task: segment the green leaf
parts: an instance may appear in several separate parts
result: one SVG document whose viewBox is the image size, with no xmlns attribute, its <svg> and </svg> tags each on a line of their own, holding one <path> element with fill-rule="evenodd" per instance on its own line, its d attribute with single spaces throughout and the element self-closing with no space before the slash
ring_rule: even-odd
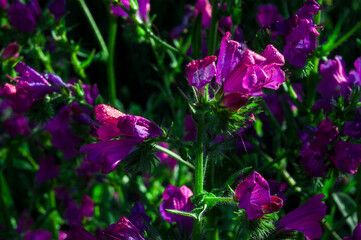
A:
<svg viewBox="0 0 361 240">
<path fill-rule="evenodd" d="M 191 217 L 195 219 L 198 219 L 198 217 L 196 213 L 188 212 L 181 211 L 172 209 L 166 209 L 166 211 L 171 213 L 184 216 L 189 217 Z"/>
<path fill-rule="evenodd" d="M 358 222 L 357 223 L 357 218 L 355 210 L 356 208 L 356 204 L 354 200 L 348 195 L 344 193 L 340 192 L 336 192 L 331 195 L 333 199 L 340 211 L 344 218 L 347 217 L 345 221 L 349 226 L 352 231 L 356 226 Z M 348 215 L 353 212 L 355 212 L 350 216 Z"/>
</svg>

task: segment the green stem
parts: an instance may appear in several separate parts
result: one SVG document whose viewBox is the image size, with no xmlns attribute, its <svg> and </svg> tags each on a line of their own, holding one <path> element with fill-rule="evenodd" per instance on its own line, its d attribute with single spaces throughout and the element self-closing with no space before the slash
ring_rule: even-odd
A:
<svg viewBox="0 0 361 240">
<path fill-rule="evenodd" d="M 104 40 L 96 23 L 91 13 L 84 0 L 78 0 L 78 1 L 86 16 L 94 32 L 97 39 L 102 50 L 104 59 L 108 59 L 108 55 L 109 55 L 107 47 Z"/>
<path fill-rule="evenodd" d="M 218 1 L 216 0 L 212 0 L 212 14 L 210 30 L 209 36 L 208 47 L 208 56 L 214 54 L 216 46 L 217 35 L 218 21 L 218 15 L 217 13 L 218 9 L 217 5 Z"/>
<path fill-rule="evenodd" d="M 195 160 L 195 188 L 194 195 L 196 196 L 200 195 L 203 191 L 204 178 L 203 167 L 203 157 L 204 159 L 203 152 L 203 144 L 204 122 L 204 118 L 202 115 L 201 117 L 197 124 L 197 136 L 195 144 L 195 155 L 196 153 Z M 193 239 L 196 240 L 201 240 L 202 223 L 201 221 L 195 220 L 194 219 L 193 228 Z"/>
<path fill-rule="evenodd" d="M 124 6 L 121 2 L 117 2 L 119 6 L 123 7 L 122 8 L 129 16 L 133 21 L 133 22 L 144 30 L 148 36 L 155 40 L 158 44 L 170 50 L 175 53 L 180 55 L 187 59 L 188 61 L 192 61 L 193 59 L 189 57 L 185 54 L 176 48 L 170 45 L 154 34 L 151 29 L 142 22 L 143 21 L 136 17 L 135 17 L 133 13 Z"/>
<path fill-rule="evenodd" d="M 109 31 L 109 36 L 108 40 L 109 54 L 107 65 L 108 79 L 108 84 L 109 90 L 108 88 L 110 104 L 114 106 L 116 99 L 116 82 L 114 68 L 114 53 L 116 40 L 117 28 L 117 20 L 115 16 L 111 15 L 110 14 Z"/>
<path fill-rule="evenodd" d="M 323 223 L 322 221 L 322 224 L 327 231 L 331 233 L 332 237 L 337 240 L 342 240 L 342 239 L 331 227 L 327 222 L 325 222 Z"/>
<path fill-rule="evenodd" d="M 167 154 L 175 159 L 180 162 L 192 169 L 195 169 L 195 167 L 190 163 L 185 160 L 180 156 L 172 151 L 168 149 L 163 147 L 156 144 L 154 144 L 153 147 L 158 150 Z"/>
<path fill-rule="evenodd" d="M 343 37 L 342 37 L 334 44 L 333 45 L 331 49 L 328 51 L 331 51 L 335 49 L 344 42 L 350 37 L 358 30 L 361 28 L 361 21 L 353 27 L 350 31 L 343 35 Z"/>
<path fill-rule="evenodd" d="M 214 203 L 214 202 L 221 203 L 231 203 L 238 204 L 238 202 L 236 202 L 233 198 L 225 197 L 206 197 L 205 200 L 206 201 Z"/>
<path fill-rule="evenodd" d="M 49 73 L 54 73 L 54 71 L 51 65 L 49 57 L 45 55 L 45 54 L 39 45 L 36 44 L 35 46 L 35 50 L 38 56 L 38 57 L 44 65 L 46 69 Z"/>
<path fill-rule="evenodd" d="M 357 188 L 356 195 L 356 203 L 361 203 L 361 171 L 358 171 L 356 174 L 356 190 Z M 357 204 L 357 216 L 358 222 L 361 222 L 361 204 Z"/>
</svg>

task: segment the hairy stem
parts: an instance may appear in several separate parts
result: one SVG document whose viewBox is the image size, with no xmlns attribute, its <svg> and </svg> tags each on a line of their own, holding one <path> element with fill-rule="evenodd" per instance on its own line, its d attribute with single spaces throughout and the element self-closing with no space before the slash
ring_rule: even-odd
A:
<svg viewBox="0 0 361 240">
<path fill-rule="evenodd" d="M 117 28 L 117 20 L 115 16 L 111 15 L 110 14 L 109 31 L 108 45 L 109 55 L 107 61 L 108 84 L 108 88 L 110 104 L 114 106 L 116 99 L 116 82 L 114 68 L 114 53 L 116 40 Z"/>
<path fill-rule="evenodd" d="M 195 169 L 195 167 L 190 163 L 185 160 L 180 156 L 172 151 L 159 145 L 155 144 L 154 143 L 153 147 L 158 150 L 167 154 L 175 159 L 179 162 L 183 164 L 192 169 Z"/>
</svg>

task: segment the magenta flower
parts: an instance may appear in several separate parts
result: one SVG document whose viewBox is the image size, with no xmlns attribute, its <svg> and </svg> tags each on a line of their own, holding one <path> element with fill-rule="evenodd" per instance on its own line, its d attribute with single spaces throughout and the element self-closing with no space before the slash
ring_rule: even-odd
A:
<svg viewBox="0 0 361 240">
<path fill-rule="evenodd" d="M 150 0 L 138 0 L 138 10 L 137 15 L 145 22 L 149 21 L 148 20 L 148 13 L 150 10 Z M 127 13 L 124 11 L 120 5 L 115 5 L 115 7 L 112 3 L 110 4 L 111 14 L 113 14 L 115 16 L 128 18 L 129 17 Z M 129 10 L 130 8 L 130 1 L 128 0 L 122 0 L 120 1 L 125 7 L 125 8 Z"/>
<path fill-rule="evenodd" d="M 100 127 L 97 131 L 99 137 L 102 141 L 106 141 L 111 139 L 112 138 L 118 137 L 121 135 L 120 131 L 117 126 L 120 117 L 122 117 L 126 115 L 127 114 L 122 113 L 119 111 L 107 105 L 101 104 L 102 105 L 97 105 L 94 110 L 98 121 L 101 126 Z"/>
<path fill-rule="evenodd" d="M 202 88 L 211 81 L 211 80 L 216 74 L 216 67 L 214 62 L 217 60 L 217 56 L 209 56 L 207 57 L 206 57 L 202 60 L 195 60 L 191 62 L 186 65 L 186 74 L 188 79 L 189 85 L 196 87 L 199 91 Z"/>
<path fill-rule="evenodd" d="M 361 145 L 343 141 L 339 141 L 335 144 L 334 148 L 335 154 L 331 156 L 329 158 L 331 162 L 335 164 L 335 166 L 341 170 L 342 171 L 351 174 L 355 174 L 361 162 Z"/>
<path fill-rule="evenodd" d="M 320 201 L 325 197 L 323 194 L 319 194 L 309 199 L 309 201 L 300 207 L 292 211 L 287 214 L 281 219 L 277 225 L 278 228 L 281 228 L 281 230 L 292 230 L 300 232 L 305 235 L 306 239 L 307 240 L 320 238 L 322 235 L 322 228 L 319 222 L 323 219 L 326 214 L 326 205 Z"/>
<path fill-rule="evenodd" d="M 175 167 L 178 163 L 178 161 L 172 157 L 171 157 L 166 153 L 159 151 L 156 154 L 157 157 L 159 158 L 160 162 L 168 165 L 172 171 L 173 171 Z M 160 142 L 159 145 L 165 148 L 169 148 L 169 144 L 164 142 Z"/>
<path fill-rule="evenodd" d="M 48 7 L 50 11 L 55 17 L 56 21 L 58 21 L 61 17 L 65 15 L 66 11 L 66 0 L 53 0 L 48 6 Z"/>
<path fill-rule="evenodd" d="M 16 42 L 12 42 L 5 48 L 1 54 L 3 60 L 11 58 L 15 58 L 19 57 L 19 49 L 20 47 L 18 43 Z"/>
<path fill-rule="evenodd" d="M 197 16 L 201 11 L 202 17 L 202 26 L 205 27 L 210 27 L 212 14 L 212 6 L 208 0 L 197 0 L 196 4 L 195 5 L 195 10 L 194 15 Z"/>
<path fill-rule="evenodd" d="M 3 9 L 7 9 L 9 4 L 8 5 L 8 1 L 6 0 L 0 0 L 0 8 Z"/>
<path fill-rule="evenodd" d="M 25 234 L 24 239 L 25 240 L 50 240 L 52 239 L 52 235 L 51 233 L 47 231 L 42 229 L 39 229 L 33 232 L 29 232 Z"/>
<path fill-rule="evenodd" d="M 276 6 L 272 5 L 261 5 L 260 7 L 259 5 L 257 16 L 257 22 L 263 27 L 267 27 L 273 24 L 279 20 L 282 20 L 282 16 L 279 14 L 278 14 Z"/>
<path fill-rule="evenodd" d="M 123 239 L 145 240 L 145 239 L 142 235 L 142 233 L 137 227 L 133 225 L 131 221 L 130 221 L 125 217 L 121 217 L 118 221 L 117 223 L 111 225 L 106 229 L 104 231 L 102 235 L 104 236 L 106 240 L 121 239 Z"/>
<path fill-rule="evenodd" d="M 238 185 L 235 191 L 235 195 L 234 197 L 236 201 L 239 201 L 239 209 L 245 209 L 249 220 L 257 219 L 262 217 L 265 213 L 271 213 L 279 210 L 283 205 L 283 201 L 281 198 L 274 196 L 270 197 L 270 190 L 268 182 L 258 173 L 254 171 L 254 172 L 245 179 L 240 183 Z"/>
<path fill-rule="evenodd" d="M 319 84 L 317 88 L 318 92 L 322 95 L 323 98 L 331 97 L 329 96 L 337 97 L 340 95 L 344 95 L 352 90 L 348 85 L 348 78 L 345 72 L 345 64 L 341 56 L 336 56 L 334 60 L 329 60 L 321 64 L 320 69 L 320 73 L 322 76 L 322 80 Z"/>
<path fill-rule="evenodd" d="M 361 223 L 357 225 L 354 230 L 352 236 L 346 237 L 345 236 L 344 240 L 357 240 L 361 239 Z"/>
<path fill-rule="evenodd" d="M 13 85 L 6 83 L 2 89 L 0 89 L 0 96 L 7 97 L 6 101 L 8 105 L 10 105 L 14 112 L 18 113 L 22 113 L 27 111 L 34 101 L 34 99 L 33 98 L 29 98 L 27 92 L 25 91 L 20 90 L 14 85 Z"/>
<path fill-rule="evenodd" d="M 190 212 L 194 207 L 194 203 L 189 198 L 194 195 L 191 190 L 187 186 L 183 186 L 179 188 L 172 185 L 168 185 L 165 189 L 163 193 L 163 200 L 160 206 L 160 212 L 162 217 L 169 223 L 176 222 L 182 230 L 186 231 L 191 232 L 193 228 L 193 218 L 175 214 L 166 211 L 166 209 L 172 209 L 186 212 Z"/>
<path fill-rule="evenodd" d="M 128 17 L 128 14 L 124 11 L 120 5 L 116 5 L 114 6 L 111 2 L 110 6 L 111 14 L 115 15 L 113 16 L 123 17 L 121 16 Z M 124 5 L 128 11 L 130 8 L 130 4 L 129 0 L 121 0 L 120 3 Z"/>
<path fill-rule="evenodd" d="M 3 125 L 6 132 L 13 138 L 20 134 L 27 136 L 30 134 L 30 131 L 28 123 L 28 118 L 24 117 L 20 114 L 16 114 L 15 112 L 10 118 L 3 121 Z"/>
<path fill-rule="evenodd" d="M 37 0 L 33 0 L 26 5 L 22 3 L 18 0 L 16 0 L 16 1 L 12 3 L 7 11 L 7 12 L 9 16 L 11 25 L 22 32 L 30 32 L 34 30 L 38 16 L 40 15 L 40 9 Z"/>
<path fill-rule="evenodd" d="M 361 137 L 361 116 L 357 115 L 353 121 L 351 122 L 346 123 L 343 128 L 343 133 L 347 136 L 352 137 L 356 139 L 360 139 Z"/>
</svg>

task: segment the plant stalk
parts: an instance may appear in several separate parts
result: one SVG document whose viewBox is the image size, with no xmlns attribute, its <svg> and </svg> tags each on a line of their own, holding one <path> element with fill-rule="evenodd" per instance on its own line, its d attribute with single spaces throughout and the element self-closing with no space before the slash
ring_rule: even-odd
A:
<svg viewBox="0 0 361 240">
<path fill-rule="evenodd" d="M 109 21 L 109 30 L 108 47 L 109 53 L 107 61 L 108 84 L 108 88 L 110 104 L 113 106 L 115 105 L 116 97 L 116 83 L 114 67 L 114 55 L 116 39 L 117 31 L 117 20 L 115 16 L 111 15 L 110 14 Z"/>
<path fill-rule="evenodd" d="M 155 144 L 154 143 L 153 147 L 158 150 L 167 154 L 177 160 L 178 162 L 182 163 L 188 167 L 194 170 L 195 168 L 192 164 L 183 159 L 182 157 L 170 150 L 159 145 Z"/>
</svg>

